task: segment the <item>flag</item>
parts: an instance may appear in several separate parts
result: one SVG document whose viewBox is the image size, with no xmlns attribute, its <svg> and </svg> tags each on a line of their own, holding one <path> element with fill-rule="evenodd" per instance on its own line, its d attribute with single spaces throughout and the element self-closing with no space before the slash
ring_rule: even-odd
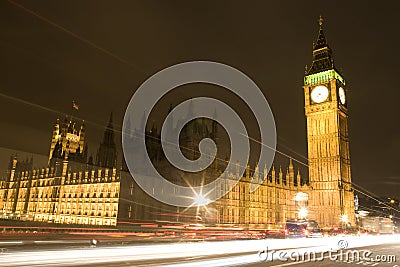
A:
<svg viewBox="0 0 400 267">
<path fill-rule="evenodd" d="M 77 102 L 73 101 L 72 102 L 72 107 L 74 110 L 78 110 L 79 109 L 79 105 L 75 103 Z"/>
</svg>

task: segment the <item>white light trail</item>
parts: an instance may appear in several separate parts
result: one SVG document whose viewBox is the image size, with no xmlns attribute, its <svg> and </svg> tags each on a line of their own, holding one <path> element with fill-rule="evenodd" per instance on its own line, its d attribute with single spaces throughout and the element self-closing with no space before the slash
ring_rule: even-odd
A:
<svg viewBox="0 0 400 267">
<path fill-rule="evenodd" d="M 321 250 L 337 250 L 339 240 L 345 240 L 348 244 L 348 248 L 354 248 L 389 243 L 400 243 L 400 235 L 385 235 L 383 236 L 340 236 L 325 238 L 277 239 L 253 240 L 247 240 L 212 242 L 200 242 L 146 245 L 135 245 L 108 247 L 97 247 L 71 248 L 36 251 L 10 252 L 0 254 L 0 266 L 8 266 L 66 265 L 70 266 L 77 265 L 86 265 L 100 263 L 107 263 L 143 261 L 150 261 L 156 259 L 183 259 L 191 257 L 208 256 L 220 256 L 225 258 L 198 261 L 190 263 L 186 262 L 184 266 L 232 266 L 260 261 L 258 252 L 266 249 L 271 250 L 297 249 L 301 248 L 314 251 Z M 255 253 L 250 255 L 229 257 L 227 260 L 226 256 L 235 253 Z"/>
</svg>

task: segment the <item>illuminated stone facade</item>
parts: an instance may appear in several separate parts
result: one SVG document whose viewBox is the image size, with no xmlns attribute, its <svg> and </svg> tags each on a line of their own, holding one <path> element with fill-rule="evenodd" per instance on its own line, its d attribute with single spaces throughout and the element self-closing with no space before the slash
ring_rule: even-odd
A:
<svg viewBox="0 0 400 267">
<path fill-rule="evenodd" d="M 130 185 L 132 189 L 131 193 L 135 198 L 134 202 L 128 205 L 131 216 L 139 215 L 136 217 L 125 216 L 123 217 L 142 219 L 183 221 L 188 216 L 209 224 L 220 224 L 254 228 L 276 228 L 288 219 L 303 218 L 299 213 L 302 208 L 307 209 L 308 204 L 309 186 L 301 178 L 299 169 L 295 169 L 292 159 L 289 159 L 287 168 L 269 171 L 265 168 L 256 167 L 252 170 L 248 164 L 244 175 L 239 173 L 239 168 L 233 168 L 227 172 L 225 177 L 221 177 L 223 182 L 218 190 L 223 190 L 230 184 L 236 184 L 231 191 L 213 203 L 195 208 L 184 209 L 168 206 L 151 199 L 132 181 Z M 227 160 L 221 160 L 222 151 L 217 151 L 217 159 L 202 173 L 190 174 L 167 167 L 166 160 L 163 156 L 160 141 L 160 133 L 153 127 L 147 131 L 147 152 L 140 151 L 135 147 L 130 147 L 130 151 L 135 151 L 138 157 L 148 154 L 157 170 L 172 182 L 184 186 L 199 186 L 203 183 L 210 183 L 214 177 L 220 177 L 227 165 Z M 193 121 L 184 128 L 180 136 L 181 149 L 186 157 L 192 160 L 199 156 L 198 145 L 199 141 L 206 137 L 219 141 L 221 139 L 220 134 L 222 129 L 213 122 L 202 119 L 198 119 Z M 161 214 L 182 212 L 183 209 L 186 214 L 180 214 L 180 217 L 156 216 Z M 252 182 L 256 182 L 262 184 L 253 193 L 249 189 Z M 133 141 L 128 143 L 134 144 L 135 134 L 131 137 Z M 148 204 L 145 206 L 138 205 L 136 202 Z M 162 194 L 175 193 L 179 194 L 179 192 L 164 192 Z M 154 187 L 154 190 L 159 190 L 156 185 L 149 185 Z M 136 167 L 136 171 L 147 171 Z M 303 199 L 299 199 L 298 195 L 303 195 Z M 236 177 L 241 177 L 238 183 Z M 188 109 L 188 114 L 192 113 Z M 172 114 L 169 118 L 174 118 Z M 127 175 L 125 171 L 122 175 Z M 253 181 L 253 173 L 255 178 Z"/>
<path fill-rule="evenodd" d="M 79 126 L 74 122 L 70 120 L 66 117 L 62 125 L 58 119 L 54 126 L 50 148 L 49 161 L 49 165 L 52 158 L 64 156 L 75 161 L 86 162 L 87 158 L 87 147 L 85 147 L 85 127 L 83 123 Z M 58 155 L 58 153 L 63 153 L 63 155 Z"/>
<path fill-rule="evenodd" d="M 76 166 L 71 167 L 71 163 L 65 160 L 58 162 L 50 168 L 40 169 L 25 168 L 21 172 L 17 158 L 12 157 L 10 161 L 10 166 L 7 183 L 3 184 L 1 208 L 2 212 L 11 218 L 18 218 L 24 220 L 30 220 L 48 222 L 74 224 L 111 225 L 116 225 L 118 212 L 119 195 L 120 187 L 120 179 L 117 175 L 116 169 L 93 169 L 87 168 L 87 170 L 75 172 Z M 22 164 L 26 166 L 26 162 Z"/>
<path fill-rule="evenodd" d="M 304 81 L 305 109 L 307 120 L 309 179 L 301 179 L 299 171 L 290 159 L 288 168 L 267 170 L 256 166 L 252 171 L 248 165 L 244 175 L 231 191 L 215 202 L 201 207 L 185 209 L 170 206 L 157 201 L 142 191 L 127 171 L 126 163 L 122 162 L 122 167 L 118 169 L 117 152 L 111 118 L 97 153 L 96 160 L 87 156 L 87 148 L 85 144 L 85 125 L 79 125 L 67 117 L 62 124 L 57 121 L 52 134 L 48 167 L 40 169 L 33 168 L 33 160 L 19 161 L 16 157 L 11 157 L 7 175 L 0 183 L 0 209 L 3 217 L 8 217 L 47 222 L 100 225 L 115 225 L 120 222 L 150 221 L 199 222 L 233 225 L 254 228 L 274 228 L 288 219 L 303 218 L 315 219 L 322 226 L 338 225 L 344 220 L 354 225 L 354 197 L 351 181 L 348 129 L 348 116 L 345 81 L 339 71 L 334 67 L 331 50 L 327 44 L 323 32 L 321 20 L 318 39 L 314 46 L 312 66 L 306 70 Z M 171 171 L 162 152 L 160 141 L 160 134 L 154 124 L 146 133 L 147 152 L 131 148 L 139 158 L 147 154 L 161 173 L 175 183 L 194 186 L 207 182 L 210 177 L 218 177 L 228 165 L 216 160 L 207 171 L 200 174 L 187 175 L 178 171 Z M 215 122 L 199 119 L 191 121 L 181 135 L 181 149 L 187 157 L 193 159 L 199 156 L 198 144 L 201 139 L 208 137 L 218 141 L 221 135 Z M 226 185 L 234 182 L 239 175 L 238 171 L 230 170 L 224 179 Z M 254 173 L 255 180 L 260 180 L 261 186 L 253 192 L 249 190 Z M 217 151 L 217 156 L 220 160 L 224 155 Z M 132 133 L 132 145 L 137 137 Z M 153 185 L 153 190 L 160 190 L 157 185 Z M 163 192 L 167 194 L 177 194 L 180 192 Z M 166 126 L 173 127 L 172 121 Z"/>
<path fill-rule="evenodd" d="M 116 168 L 116 153 L 111 118 L 97 153 L 98 165 L 94 165 L 92 156 L 87 161 L 87 147 L 85 143 L 85 127 L 83 123 L 79 126 L 70 118 L 66 117 L 61 125 L 57 119 L 52 136 L 48 164 L 46 168 L 37 169 L 33 167 L 33 159 L 21 161 L 15 156 L 11 157 L 5 179 L 0 183 L 0 209 L 4 218 L 71 224 L 116 225 L 118 214 L 118 207 L 120 203 L 120 172 Z"/>
<path fill-rule="evenodd" d="M 307 208 L 308 204 L 308 194 L 309 187 L 301 182 L 300 172 L 295 173 L 292 161 L 291 159 L 285 175 L 280 168 L 277 174 L 274 167 L 269 174 L 265 167 L 263 171 L 256 167 L 254 171 L 256 173 L 254 183 L 261 179 L 262 181 L 261 185 L 253 192 L 249 191 L 253 176 L 248 166 L 245 175 L 224 197 L 209 205 L 217 219 L 217 223 L 230 224 L 253 228 L 276 228 L 279 224 L 283 223 L 288 219 L 303 218 L 299 212 L 302 208 Z M 226 183 L 235 182 L 233 178 L 237 174 L 231 173 L 225 179 Z M 306 196 L 301 198 L 298 196 Z"/>
<path fill-rule="evenodd" d="M 304 80 L 305 112 L 307 119 L 309 172 L 309 181 L 311 188 L 310 217 L 325 225 L 336 225 L 341 221 L 345 223 L 349 222 L 355 225 L 354 200 L 354 194 L 351 179 L 348 125 L 348 107 L 346 83 L 339 71 L 334 67 L 332 52 L 326 41 L 322 25 L 322 18 L 320 18 L 320 25 L 318 38 L 313 49 L 313 59 L 311 67 L 307 69 Z"/>
</svg>

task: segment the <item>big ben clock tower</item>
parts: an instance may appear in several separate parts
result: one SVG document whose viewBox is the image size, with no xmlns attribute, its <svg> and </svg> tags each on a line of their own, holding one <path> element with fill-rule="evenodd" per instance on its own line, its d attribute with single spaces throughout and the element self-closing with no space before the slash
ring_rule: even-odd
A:
<svg viewBox="0 0 400 267">
<path fill-rule="evenodd" d="M 307 122 L 309 173 L 309 179 L 311 190 L 309 201 L 309 216 L 321 225 L 331 226 L 347 223 L 355 224 L 354 203 L 354 195 L 351 182 L 348 124 L 347 93 L 345 80 L 334 64 L 331 49 L 328 45 L 323 32 L 323 20 L 320 16 L 319 23 L 319 32 L 317 40 L 314 44 L 312 56 L 313 58 L 311 67 L 306 70 L 306 74 L 304 78 L 305 111 Z"/>
</svg>

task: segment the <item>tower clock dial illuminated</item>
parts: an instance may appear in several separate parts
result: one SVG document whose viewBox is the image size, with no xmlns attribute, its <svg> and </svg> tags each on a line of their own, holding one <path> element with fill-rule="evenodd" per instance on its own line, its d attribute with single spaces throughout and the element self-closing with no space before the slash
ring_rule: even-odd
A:
<svg viewBox="0 0 400 267">
<path fill-rule="evenodd" d="M 339 94 L 340 103 L 344 105 L 346 101 L 346 98 L 344 89 L 341 87 L 340 87 L 338 92 Z"/>
<path fill-rule="evenodd" d="M 329 95 L 329 91 L 327 87 L 325 86 L 319 85 L 321 86 L 316 86 L 316 87 L 312 89 L 311 94 L 311 98 L 313 102 L 317 103 L 321 103 L 325 101 L 328 97 Z"/>
</svg>

